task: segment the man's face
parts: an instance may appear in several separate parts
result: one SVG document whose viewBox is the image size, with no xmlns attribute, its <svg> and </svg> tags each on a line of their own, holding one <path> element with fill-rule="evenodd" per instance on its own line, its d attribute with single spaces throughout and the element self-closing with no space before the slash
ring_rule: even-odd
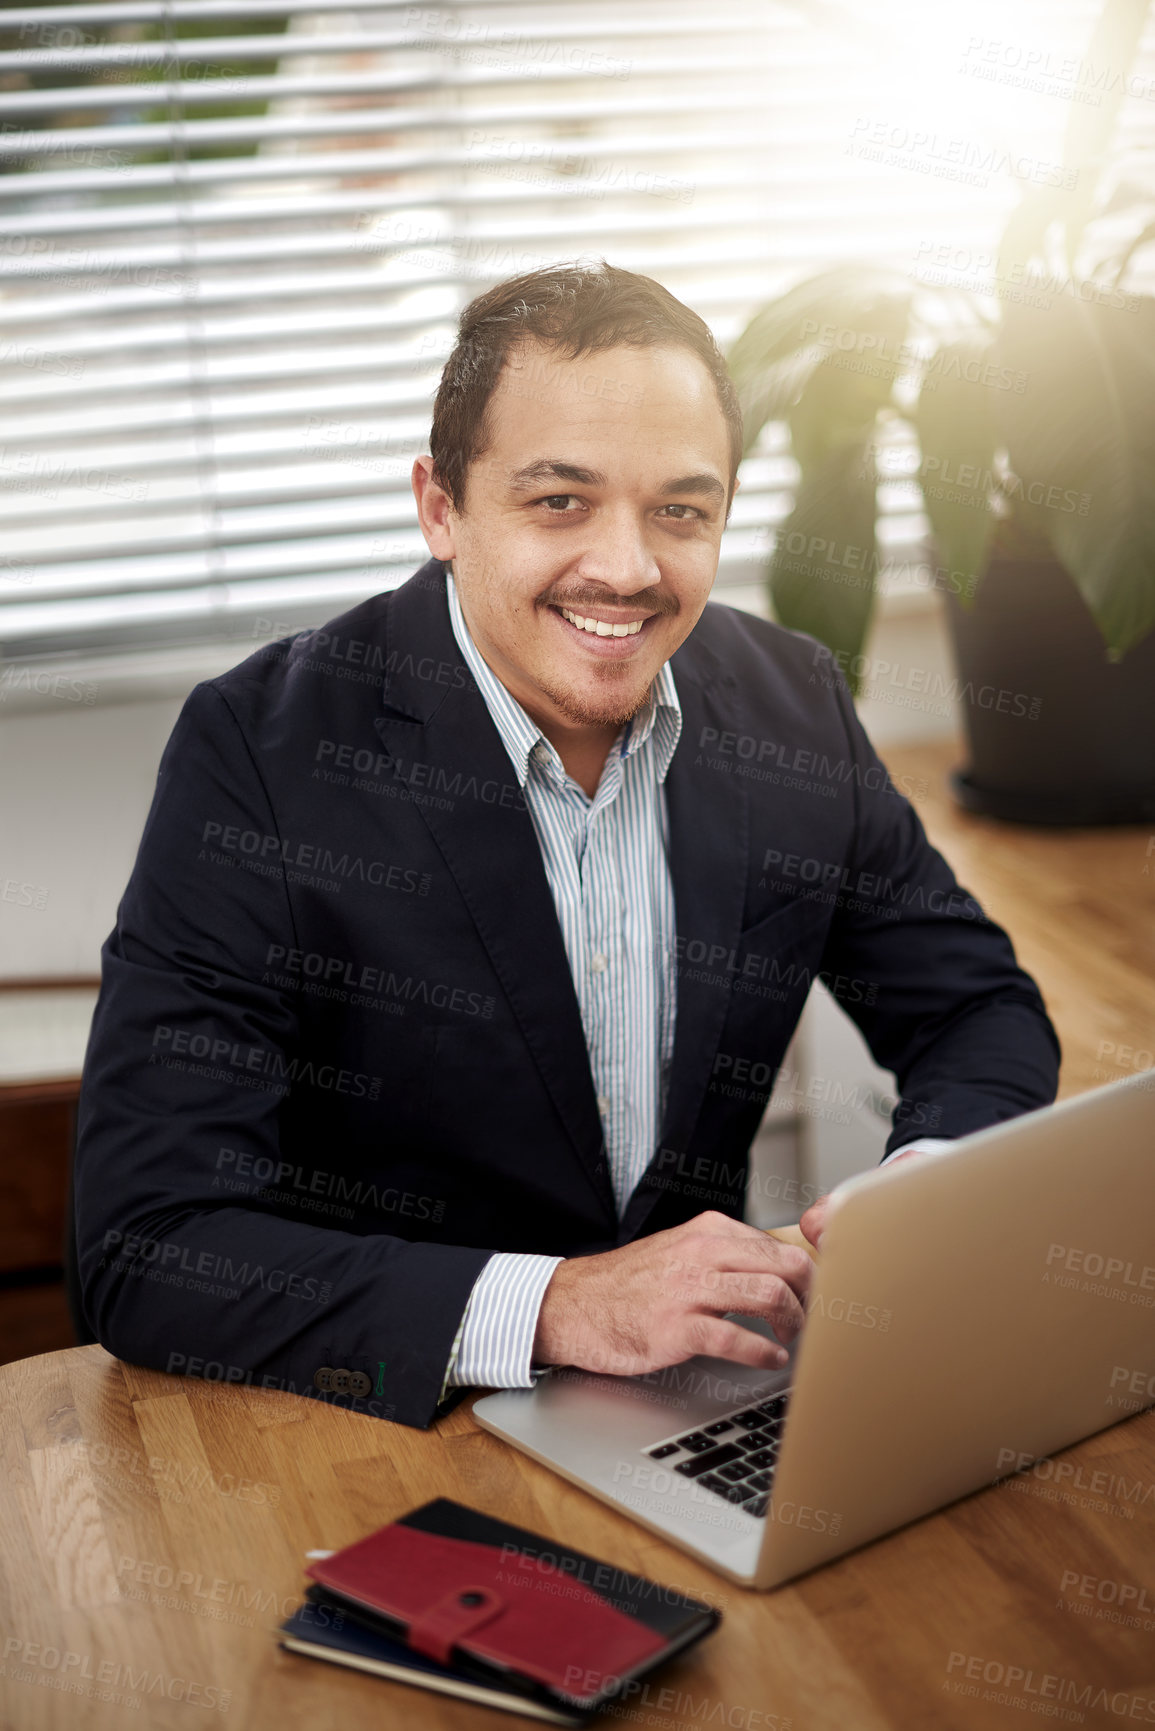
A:
<svg viewBox="0 0 1155 1731">
<path fill-rule="evenodd" d="M 473 638 L 495 673 L 540 725 L 615 729 L 640 707 L 658 670 L 688 635 L 702 612 L 716 574 L 730 472 L 728 430 L 710 374 L 697 356 L 684 347 L 619 347 L 571 360 L 533 343 L 512 351 L 489 404 L 490 446 L 468 471 L 464 512 L 457 513 L 430 487 L 422 522 L 434 556 L 451 559 L 462 607 Z M 425 517 L 439 515 L 434 536 Z"/>
</svg>

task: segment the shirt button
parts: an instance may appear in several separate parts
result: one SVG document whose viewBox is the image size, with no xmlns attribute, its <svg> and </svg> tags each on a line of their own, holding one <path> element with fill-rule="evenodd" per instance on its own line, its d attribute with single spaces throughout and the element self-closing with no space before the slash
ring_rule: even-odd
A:
<svg viewBox="0 0 1155 1731">
<path fill-rule="evenodd" d="M 591 967 L 593 972 L 599 974 L 605 972 L 608 964 L 606 956 L 600 951 L 594 954 L 591 960 Z"/>
<path fill-rule="evenodd" d="M 597 1105 L 600 1113 L 604 1115 L 609 1112 L 611 1103 L 608 1097 L 601 1095 L 597 1095 Z"/>
</svg>

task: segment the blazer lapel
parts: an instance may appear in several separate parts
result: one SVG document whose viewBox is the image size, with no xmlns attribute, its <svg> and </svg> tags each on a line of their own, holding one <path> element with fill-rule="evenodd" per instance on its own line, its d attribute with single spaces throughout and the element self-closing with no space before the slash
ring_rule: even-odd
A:
<svg viewBox="0 0 1155 1731">
<path fill-rule="evenodd" d="M 617 1229 L 616 1207 L 581 1016 L 562 935 L 534 828 L 507 752 L 462 658 L 449 621 L 443 565 L 432 560 L 392 598 L 384 705 L 375 727 L 399 779 L 431 796 L 416 803 L 474 922 L 561 1121 L 612 1226 Z"/>
</svg>

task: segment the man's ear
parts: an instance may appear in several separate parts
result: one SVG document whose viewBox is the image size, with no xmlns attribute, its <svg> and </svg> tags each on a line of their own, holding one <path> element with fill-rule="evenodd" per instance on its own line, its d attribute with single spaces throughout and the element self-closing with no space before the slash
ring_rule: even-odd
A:
<svg viewBox="0 0 1155 1731">
<path fill-rule="evenodd" d="M 411 475 L 411 484 L 417 506 L 419 520 L 422 533 L 431 554 L 438 559 L 449 561 L 455 556 L 455 513 L 449 496 L 435 476 L 432 456 L 425 454 L 415 459 Z"/>
</svg>

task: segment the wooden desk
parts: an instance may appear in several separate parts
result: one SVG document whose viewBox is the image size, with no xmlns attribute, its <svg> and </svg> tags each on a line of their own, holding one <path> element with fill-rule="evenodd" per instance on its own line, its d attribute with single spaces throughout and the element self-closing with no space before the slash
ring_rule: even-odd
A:
<svg viewBox="0 0 1155 1731">
<path fill-rule="evenodd" d="M 739 1589 L 478 1428 L 466 1402 L 428 1434 L 345 1414 L 294 1397 L 163 1376 L 120 1364 L 95 1346 L 37 1357 L 0 1369 L 0 1630 L 0 1724 L 5 1730 L 169 1731 L 222 1721 L 249 1731 L 344 1731 L 356 1724 L 507 1731 L 520 1721 L 281 1653 L 270 1633 L 299 1597 L 305 1550 L 339 1547 L 432 1496 L 446 1494 L 722 1605 L 720 1631 L 604 1722 L 663 1731 L 784 1731 L 1010 1731 L 1042 1721 L 1096 1727 L 1155 1722 L 1155 1412 L 1134 1416 L 1059 1456 L 1064 1478 L 1028 1474 L 987 1490 L 768 1596 Z M 1150 1046 L 1155 1020 L 1154 874 L 1145 876 L 1147 833 L 1135 830 L 1069 834 L 1010 830 L 953 810 L 941 788 L 948 753 L 939 747 L 890 753 L 891 769 L 928 781 L 917 808 L 965 882 L 1013 932 L 1023 963 L 1039 977 L 1065 1046 L 1065 1092 L 1128 1073 L 1117 1048 Z M 100 1700 L 53 1687 L 64 1682 L 121 1698 Z M 1115 1500 L 1096 1494 L 1092 1474 L 1108 1474 Z"/>
<path fill-rule="evenodd" d="M 1099 1688 L 1121 1701 L 1155 1696 L 1155 1413 L 1137 1415 L 1058 1457 L 1089 1478 L 1099 1470 L 1147 1492 L 1106 1514 L 1082 1491 L 1058 1508 L 1053 1483 L 1026 1476 L 987 1490 L 770 1595 L 741 1590 L 479 1429 L 465 1404 L 428 1434 L 323 1407 L 294 1396 L 186 1381 L 125 1366 L 93 1345 L 24 1361 L 1 1369 L 0 1626 L 3 1630 L 0 1724 L 15 1731 L 180 1731 L 221 1722 L 250 1731 L 346 1731 L 355 1725 L 508 1731 L 518 1720 L 282 1653 L 271 1632 L 299 1598 L 305 1550 L 339 1547 L 436 1494 L 451 1496 L 721 1605 L 722 1628 L 650 1686 L 650 1698 L 601 1721 L 676 1731 L 689 1727 L 808 1731 L 977 1731 L 1039 1722 L 981 1698 L 986 1684 L 965 1683 L 967 1664 L 1011 1667 Z M 1093 1619 L 1099 1603 L 1061 1588 L 1065 1573 L 1145 1588 L 1147 1612 L 1134 1630 Z M 64 1698 L 55 1685 L 101 1688 L 115 1699 Z M 1085 1712 L 1085 1726 L 1120 1725 L 1119 1708 Z"/>
</svg>

